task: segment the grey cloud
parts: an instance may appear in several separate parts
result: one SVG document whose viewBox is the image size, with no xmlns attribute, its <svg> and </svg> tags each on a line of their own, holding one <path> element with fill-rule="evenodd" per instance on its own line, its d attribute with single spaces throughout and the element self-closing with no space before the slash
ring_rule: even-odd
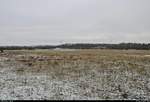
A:
<svg viewBox="0 0 150 102">
<path fill-rule="evenodd" d="M 125 42 L 143 42 L 148 43 L 150 38 L 150 19 L 149 21 L 150 15 L 150 0 L 0 0 L 0 45 L 11 44 L 56 44 L 64 42 L 96 42 L 112 43 Z"/>
</svg>

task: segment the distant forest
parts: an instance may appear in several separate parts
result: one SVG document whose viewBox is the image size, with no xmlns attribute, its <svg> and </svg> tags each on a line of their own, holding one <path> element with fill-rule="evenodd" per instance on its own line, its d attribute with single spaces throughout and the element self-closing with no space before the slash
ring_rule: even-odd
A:
<svg viewBox="0 0 150 102">
<path fill-rule="evenodd" d="M 146 44 L 142 43 L 128 43 L 112 44 L 92 44 L 88 43 L 90 44 L 85 43 L 87 44 L 83 43 L 79 43 L 75 44 L 65 44 L 53 46 L 54 45 L 47 45 L 31 46 L 0 46 L 1 53 L 3 50 L 21 50 L 25 49 L 29 50 L 40 49 L 51 49 L 60 48 L 75 49 L 124 49 L 128 50 L 129 49 L 144 50 L 150 50 L 150 43 Z"/>
</svg>

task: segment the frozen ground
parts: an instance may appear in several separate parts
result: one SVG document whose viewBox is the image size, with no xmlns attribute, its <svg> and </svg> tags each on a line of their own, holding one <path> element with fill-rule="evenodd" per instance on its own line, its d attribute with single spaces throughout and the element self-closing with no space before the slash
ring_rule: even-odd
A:
<svg viewBox="0 0 150 102">
<path fill-rule="evenodd" d="M 56 74 L 59 73 L 52 70 L 48 73 L 44 72 L 33 73 L 26 70 L 31 70 L 27 66 L 23 64 L 16 61 L 13 57 L 9 58 L 2 56 L 0 58 L 0 99 L 3 100 L 29 100 L 27 99 L 36 100 L 70 100 L 68 99 L 74 100 L 91 99 L 95 100 L 100 99 L 139 99 L 139 100 L 143 99 L 150 100 L 150 77 L 149 75 L 150 69 L 149 63 L 145 68 L 146 71 L 145 74 L 139 74 L 139 73 L 127 70 L 118 70 L 122 66 L 115 67 L 108 69 L 98 69 L 96 64 L 91 64 L 87 62 L 86 64 L 78 65 L 78 62 L 77 62 L 73 64 L 66 64 L 61 67 L 65 69 L 63 73 L 62 71 L 62 76 Z M 76 66 L 77 70 L 70 71 L 66 68 L 71 65 Z M 88 66 L 87 70 L 84 69 Z M 23 71 L 21 70 L 24 69 Z"/>
</svg>

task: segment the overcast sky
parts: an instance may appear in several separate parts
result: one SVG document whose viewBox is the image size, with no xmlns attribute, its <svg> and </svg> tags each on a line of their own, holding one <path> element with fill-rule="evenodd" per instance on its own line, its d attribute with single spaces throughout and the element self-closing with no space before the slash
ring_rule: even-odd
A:
<svg viewBox="0 0 150 102">
<path fill-rule="evenodd" d="M 150 43 L 150 0 L 0 0 L 0 45 L 40 45 L 49 44 L 72 43 L 76 43 L 74 42 L 81 43 L 112 43 L 129 42 Z"/>
</svg>

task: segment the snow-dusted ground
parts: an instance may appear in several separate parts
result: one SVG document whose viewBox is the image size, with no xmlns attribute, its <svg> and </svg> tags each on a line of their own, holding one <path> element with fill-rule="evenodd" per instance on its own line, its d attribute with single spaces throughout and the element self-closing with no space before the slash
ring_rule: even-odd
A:
<svg viewBox="0 0 150 102">
<path fill-rule="evenodd" d="M 79 77 L 73 77 L 78 75 L 76 74 L 72 73 L 69 73 L 61 78 L 62 77 L 53 76 L 49 74 L 45 73 L 33 73 L 27 72 L 21 73 L 16 73 L 16 69 L 26 67 L 20 63 L 16 62 L 13 58 L 9 59 L 5 57 L 0 57 L 0 100 L 29 100 L 27 99 L 36 100 L 67 100 L 71 99 L 72 100 L 80 100 L 91 99 L 95 100 L 100 99 L 145 99 L 149 100 L 150 98 L 150 77 L 148 76 L 141 75 L 137 73 L 133 73 L 132 71 L 119 71 L 117 70 L 119 67 L 107 70 L 97 70 L 97 68 L 93 66 L 92 64 L 90 69 L 86 71 L 80 71 Z M 71 75 L 73 76 L 68 76 Z"/>
</svg>

